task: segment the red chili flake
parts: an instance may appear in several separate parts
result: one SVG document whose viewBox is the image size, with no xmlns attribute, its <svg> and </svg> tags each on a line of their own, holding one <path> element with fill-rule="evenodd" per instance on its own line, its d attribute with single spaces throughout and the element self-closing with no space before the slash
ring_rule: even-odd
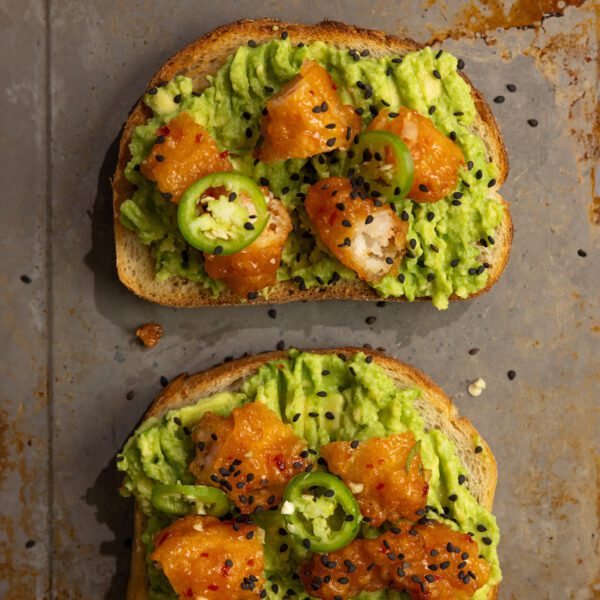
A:
<svg viewBox="0 0 600 600">
<path fill-rule="evenodd" d="M 170 134 L 170 128 L 166 126 L 161 126 L 161 127 L 157 129 L 157 135 L 161 135 L 165 136 Z"/>
<path fill-rule="evenodd" d="M 427 483 L 425 483 L 423 487 L 423 491 L 422 493 L 423 497 L 426 497 L 428 493 L 429 489 L 429 484 Z"/>
<path fill-rule="evenodd" d="M 188 589 L 185 594 L 188 597 L 193 597 L 193 592 L 191 588 L 188 588 Z"/>
<path fill-rule="evenodd" d="M 157 546 L 159 546 L 171 536 L 171 533 L 167 531 L 164 531 L 159 537 L 157 541 Z"/>
<path fill-rule="evenodd" d="M 385 486 L 386 485 L 382 482 L 378 484 L 377 483 L 376 489 L 379 490 L 383 489 Z"/>
<path fill-rule="evenodd" d="M 229 156 L 229 152 L 228 151 L 224 151 L 219 154 L 220 158 L 225 158 Z"/>
<path fill-rule="evenodd" d="M 221 573 L 223 577 L 228 577 L 230 573 L 231 568 L 226 565 L 224 565 L 221 570 Z"/>
<path fill-rule="evenodd" d="M 366 468 L 371 469 L 375 468 L 374 467 L 374 464 L 370 463 L 366 465 Z"/>
<path fill-rule="evenodd" d="M 338 88 L 336 84 L 334 82 L 332 85 L 332 89 L 335 90 L 339 89 Z"/>
<path fill-rule="evenodd" d="M 215 584 L 210 584 L 208 587 L 209 590 L 211 591 L 215 591 L 219 589 L 219 586 Z"/>
<path fill-rule="evenodd" d="M 195 141 L 196 143 L 200 143 L 203 137 L 203 134 L 199 133 L 198 132 L 195 136 Z"/>
<path fill-rule="evenodd" d="M 273 460 L 280 471 L 284 471 L 286 467 L 285 461 L 282 455 L 276 455 Z"/>
<path fill-rule="evenodd" d="M 255 559 L 250 559 L 247 561 L 247 565 L 249 566 L 253 566 L 255 561 L 253 560 Z"/>
<path fill-rule="evenodd" d="M 204 558 L 208 557 L 209 555 L 208 553 L 204 552 L 199 555 Z"/>
</svg>

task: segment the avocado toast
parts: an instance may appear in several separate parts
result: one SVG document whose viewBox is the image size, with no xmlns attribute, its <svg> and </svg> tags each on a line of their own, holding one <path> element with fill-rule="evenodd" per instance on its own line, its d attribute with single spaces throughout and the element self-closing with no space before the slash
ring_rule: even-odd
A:
<svg viewBox="0 0 600 600">
<path fill-rule="evenodd" d="M 460 418 L 444 393 L 420 371 L 378 353 L 351 348 L 329 350 L 276 352 L 231 362 L 194 376 L 181 375 L 159 394 L 118 458 L 118 468 L 126 474 L 121 491 L 136 498 L 135 536 L 128 599 L 176 599 L 172 583 L 178 586 L 180 597 L 285 598 L 289 597 L 342 598 L 425 598 L 452 579 L 450 593 L 460 592 L 479 599 L 495 597 L 501 576 L 497 555 L 498 528 L 491 512 L 496 482 L 496 464 L 491 451 L 467 419 Z M 253 573 L 240 593 L 227 595 L 220 582 L 209 578 L 202 562 L 194 564 L 197 581 L 178 579 L 179 555 L 186 542 L 179 530 L 188 523 L 197 544 L 206 544 L 215 529 L 229 522 L 239 534 L 238 524 L 247 535 L 261 537 L 264 545 L 252 548 Z M 318 474 L 340 477 L 332 487 L 336 495 L 351 494 L 360 506 L 353 514 L 361 520 L 360 530 L 328 551 L 317 551 L 316 541 L 331 541 L 335 524 L 319 522 L 333 491 L 318 500 L 313 535 L 298 535 L 294 514 L 311 511 L 290 490 L 293 481 Z M 336 568 L 335 556 L 371 544 L 374 539 L 395 545 L 393 583 L 382 579 L 389 562 L 374 565 L 359 583 L 346 573 L 334 579 L 355 587 L 351 596 L 333 589 L 317 575 L 320 567 Z M 226 493 L 236 506 L 219 521 L 212 516 L 169 514 L 169 505 L 157 504 L 157 490 L 172 491 L 179 485 L 205 490 L 205 482 L 213 493 Z M 443 531 L 443 545 L 427 545 L 427 555 L 407 563 L 400 553 L 410 556 L 409 542 L 418 542 L 432 531 Z M 374 445 L 376 469 L 361 476 L 347 469 L 359 453 Z M 240 445 L 241 417 L 244 410 L 255 411 L 247 424 L 251 447 Z M 380 452 L 381 445 L 408 441 L 409 453 Z M 275 445 L 276 478 L 262 478 L 272 452 Z M 239 555 L 220 556 L 230 570 L 244 553 L 241 544 Z M 260 413 L 269 413 L 269 427 L 261 426 Z M 196 549 L 197 555 L 211 559 L 208 549 Z M 254 486 L 247 490 L 250 464 Z M 206 513 L 192 504 L 189 513 Z M 288 461 L 287 448 L 298 457 Z M 227 443 L 239 453 L 223 450 Z M 220 544 L 233 549 L 232 540 Z M 195 557 L 191 545 L 185 555 Z M 382 481 L 370 477 L 375 471 Z M 227 576 L 240 576 L 234 569 Z M 359 559 L 352 564 L 360 570 Z"/>
<path fill-rule="evenodd" d="M 332 22 L 303 26 L 267 19 L 235 23 L 218 29 L 186 47 L 163 65 L 126 123 L 120 145 L 119 162 L 113 183 L 117 264 L 120 280 L 140 297 L 171 306 L 234 304 L 246 301 L 276 303 L 307 299 L 412 300 L 431 298 L 438 308 L 445 308 L 449 300 L 472 297 L 488 290 L 498 279 L 507 262 L 512 238 L 512 226 L 508 206 L 497 193 L 508 173 L 508 161 L 498 128 L 486 103 L 460 70 L 461 62 L 445 52 L 424 48 L 410 40 Z M 268 162 L 260 159 L 268 134 L 266 107 L 312 61 L 325 70 L 334 83 L 341 105 L 354 107 L 363 128 L 369 128 L 380 114 L 409 110 L 430 121 L 439 134 L 449 138 L 462 152 L 464 165 L 458 170 L 456 186 L 443 199 L 433 202 L 405 198 L 384 206 L 404 228 L 403 241 L 378 277 L 365 278 L 342 255 L 353 236 L 342 237 L 342 243 L 327 244 L 315 223 L 307 220 L 304 199 L 321 181 L 349 176 L 348 149 L 340 145 L 344 136 L 330 134 L 333 148 L 308 157 Z M 161 138 L 160 128 L 187 112 L 213 139 L 220 153 L 214 163 L 226 156 L 230 169 L 248 175 L 289 212 L 292 228 L 280 253 L 279 267 L 270 282 L 245 294 L 234 293 L 224 280 L 207 275 L 205 254 L 187 244 L 177 226 L 177 210 L 170 193 L 162 194 L 148 177 L 157 173 L 143 166 Z"/>
</svg>

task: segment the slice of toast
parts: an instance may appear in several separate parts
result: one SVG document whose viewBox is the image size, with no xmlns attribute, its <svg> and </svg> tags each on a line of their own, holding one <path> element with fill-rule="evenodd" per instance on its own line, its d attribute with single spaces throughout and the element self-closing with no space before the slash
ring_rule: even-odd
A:
<svg viewBox="0 0 600 600">
<path fill-rule="evenodd" d="M 191 77 L 195 91 L 200 91 L 207 86 L 206 76 L 215 74 L 236 49 L 251 39 L 263 43 L 279 36 L 284 29 L 295 39 L 308 43 L 321 40 L 341 48 L 368 49 L 374 57 L 395 53 L 400 54 L 418 50 L 422 47 L 413 40 L 340 23 L 327 21 L 314 25 L 289 24 L 273 19 L 239 21 L 219 28 L 196 40 L 169 59 L 158 71 L 149 83 L 149 88 L 180 75 Z M 155 263 L 149 247 L 140 242 L 136 233 L 124 227 L 119 221 L 119 208 L 123 201 L 131 197 L 136 188 L 125 178 L 124 171 L 130 157 L 129 146 L 135 127 L 144 123 L 153 113 L 140 99 L 125 125 L 120 143 L 118 165 L 112 182 L 117 271 L 121 282 L 137 295 L 152 302 L 175 307 L 191 307 L 240 304 L 241 298 L 228 290 L 215 297 L 200 284 L 176 277 L 161 282 L 155 278 Z M 492 193 L 505 204 L 504 219 L 495 233 L 495 245 L 482 250 L 482 258 L 490 264 L 488 281 L 485 287 L 469 297 L 473 297 L 488 291 L 498 280 L 507 263 L 512 242 L 513 228 L 508 205 L 500 196 L 497 191 L 507 177 L 509 168 L 507 155 L 499 129 L 488 105 L 466 76 L 462 75 L 469 85 L 479 115 L 470 129 L 484 140 L 489 158 L 497 165 L 499 172 Z M 267 298 L 260 294 L 253 304 L 280 303 L 303 300 L 347 299 L 354 300 L 376 300 L 381 298 L 376 291 L 363 281 L 341 281 L 325 288 L 310 288 L 302 292 L 293 281 L 278 283 L 270 288 Z M 403 301 L 407 298 L 386 297 L 387 301 Z M 452 295 L 449 300 L 460 300 L 458 296 Z"/>
<path fill-rule="evenodd" d="M 375 362 L 383 368 L 399 387 L 418 387 L 423 395 L 415 401 L 415 406 L 424 419 L 426 428 L 439 428 L 453 442 L 460 460 L 469 474 L 464 484 L 482 506 L 491 511 L 497 482 L 497 466 L 492 452 L 468 419 L 459 416 L 456 409 L 450 400 L 438 386 L 422 372 L 397 360 L 370 350 L 349 347 L 345 348 L 309 350 L 317 354 L 344 354 L 350 356 L 359 352 L 372 356 Z M 207 371 L 190 376 L 183 374 L 173 380 L 156 398 L 144 416 L 144 420 L 153 417 L 160 417 L 170 410 L 197 403 L 203 398 L 221 391 L 235 391 L 239 389 L 243 381 L 254 375 L 261 366 L 269 361 L 286 358 L 286 352 L 270 352 L 259 355 L 225 363 Z M 145 558 L 146 550 L 141 538 L 146 526 L 146 518 L 136 506 L 135 517 L 135 527 L 130 575 L 126 600 L 149 600 Z M 491 590 L 488 600 L 496 599 L 498 586 Z M 484 451 L 477 453 L 473 451 L 477 443 Z"/>
</svg>

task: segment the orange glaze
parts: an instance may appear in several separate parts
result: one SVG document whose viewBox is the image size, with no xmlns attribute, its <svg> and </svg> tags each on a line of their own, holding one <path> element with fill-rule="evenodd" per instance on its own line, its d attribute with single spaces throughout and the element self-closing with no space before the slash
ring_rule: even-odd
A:
<svg viewBox="0 0 600 600">
<path fill-rule="evenodd" d="M 407 223 L 402 221 L 389 205 L 372 199 L 363 199 L 354 192 L 350 180 L 338 177 L 332 177 L 314 184 L 309 190 L 304 206 L 320 240 L 335 257 L 346 266 L 355 271 L 360 278 L 372 282 L 377 282 L 400 263 L 406 246 Z"/>
<path fill-rule="evenodd" d="M 372 540 L 356 540 L 341 550 L 325 555 L 315 555 L 311 562 L 300 567 L 299 576 L 306 590 L 312 596 L 326 600 L 350 599 L 361 591 L 372 591 L 385 588 L 407 591 L 413 600 L 462 600 L 470 597 L 488 581 L 490 568 L 486 560 L 480 558 L 477 543 L 467 534 L 455 531 L 443 524 L 431 523 L 424 525 L 405 524 Z"/>
<path fill-rule="evenodd" d="M 222 522 L 213 517 L 192 515 L 179 519 L 166 528 L 156 534 L 154 542 L 155 546 L 150 558 L 159 564 L 180 599 L 207 600 L 215 599 L 242 600 L 258 598 L 264 584 L 263 573 L 264 565 L 262 539 L 264 533 L 253 524 Z"/>
<path fill-rule="evenodd" d="M 276 281 L 276 276 L 280 263 L 282 252 L 287 238 L 292 229 L 291 219 L 287 211 L 281 202 L 272 197 L 269 201 L 270 219 L 260 236 L 251 244 L 240 251 L 228 256 L 209 254 L 204 255 L 206 272 L 211 278 L 223 280 L 234 293 L 244 296 L 251 292 L 256 292 L 267 286 L 275 285 Z"/>
<path fill-rule="evenodd" d="M 178 203 L 184 191 L 195 181 L 209 174 L 233 170 L 226 153 L 219 150 L 215 141 L 206 130 L 187 113 L 183 112 L 156 131 L 159 140 L 165 140 L 154 144 L 150 153 L 141 166 L 141 173 L 151 181 L 155 181 L 159 190 L 166 197 Z"/>
<path fill-rule="evenodd" d="M 368 130 L 384 130 L 389 131 L 399 136 L 410 150 L 414 165 L 414 180 L 407 197 L 418 202 L 433 202 L 441 200 L 456 189 L 458 181 L 458 170 L 465 162 L 462 152 L 458 146 L 435 127 L 432 120 L 411 109 L 400 107 L 398 111 L 398 116 L 390 118 L 390 110 L 382 110 L 369 126 Z"/>
<path fill-rule="evenodd" d="M 259 402 L 252 402 L 233 410 L 229 417 L 222 417 L 212 413 L 205 414 L 193 431 L 193 439 L 197 446 L 196 456 L 189 468 L 199 484 L 220 487 L 226 492 L 243 514 L 253 513 L 257 506 L 268 509 L 280 503 L 285 485 L 293 476 L 304 471 L 309 464 L 305 441 L 297 436 L 290 425 L 284 424 L 274 412 Z"/>
<path fill-rule="evenodd" d="M 305 61 L 298 75 L 285 85 L 280 92 L 271 97 L 266 104 L 267 114 L 261 119 L 260 128 L 265 143 L 257 150 L 257 156 L 264 162 L 280 161 L 290 158 L 306 158 L 338 148 L 347 149 L 351 144 L 354 136 L 361 132 L 362 122 L 352 106 L 342 104 L 337 92 L 337 86 L 326 70 L 315 61 Z M 332 123 L 335 127 L 327 128 Z"/>
<path fill-rule="evenodd" d="M 321 456 L 327 460 L 329 471 L 341 477 L 344 483 L 352 489 L 351 484 L 360 484 L 364 486 L 361 492 L 355 494 L 363 515 L 370 518 L 374 526 L 380 526 L 385 520 L 395 523 L 402 519 L 413 521 L 418 519 L 417 511 L 424 511 L 429 488 L 414 435 L 411 431 L 400 434 L 394 434 L 384 438 L 373 438 L 360 443 L 355 449 L 350 442 L 334 442 L 320 447 Z M 412 449 L 410 464 L 406 464 Z"/>
</svg>

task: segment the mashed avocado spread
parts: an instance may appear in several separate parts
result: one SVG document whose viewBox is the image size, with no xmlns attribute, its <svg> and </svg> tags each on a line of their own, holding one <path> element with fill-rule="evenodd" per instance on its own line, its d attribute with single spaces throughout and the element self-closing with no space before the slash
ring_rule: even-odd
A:
<svg viewBox="0 0 600 600">
<path fill-rule="evenodd" d="M 170 522 L 150 504 L 151 487 L 156 484 L 194 483 L 188 468 L 196 452 L 188 431 L 210 410 L 225 417 L 237 406 L 250 402 L 260 402 L 273 410 L 316 450 L 330 441 L 370 439 L 410 430 L 421 443 L 421 455 L 424 467 L 431 472 L 427 502 L 434 510 L 427 515 L 461 531 L 473 533 L 481 554 L 491 563 L 490 582 L 475 594 L 475 600 L 487 599 L 489 588 L 499 583 L 501 575 L 497 554 L 499 532 L 494 516 L 477 502 L 468 489 L 468 477 L 465 484 L 459 484 L 459 475 L 467 475 L 451 440 L 438 429 L 427 429 L 413 402 L 422 394 L 418 388 L 399 388 L 383 369 L 360 354 L 351 357 L 302 353 L 292 350 L 286 358 L 267 363 L 236 392 L 221 392 L 200 400 L 197 404 L 170 411 L 160 418 L 146 420 L 127 442 L 118 460 L 118 468 L 126 473 L 121 492 L 125 496 L 133 495 L 148 520 L 143 539 L 150 555 L 154 534 Z M 281 553 L 281 515 L 277 510 L 257 513 L 255 520 L 266 531 L 265 542 L 266 599 L 288 598 L 287 590 L 293 590 L 303 598 L 308 598 L 298 580 L 292 577 L 300 562 L 308 556 L 307 551 L 292 544 Z M 176 600 L 175 595 L 164 575 L 148 560 L 150 596 L 153 600 Z M 405 597 L 391 590 L 357 595 L 358 600 L 399 599 Z M 364 524 L 362 533 L 366 537 L 376 534 L 374 529 Z M 328 392 L 325 398 L 315 395 L 320 389 Z M 334 421 L 324 416 L 327 411 L 334 413 Z M 320 413 L 318 418 L 308 416 L 313 411 Z M 452 495 L 458 496 L 454 503 L 447 500 Z M 321 498 L 326 503 L 320 509 L 327 511 L 326 498 Z M 473 440 L 474 449 L 479 441 Z"/>
<path fill-rule="evenodd" d="M 260 182 L 264 177 L 274 195 L 282 199 L 292 216 L 295 227 L 287 241 L 278 275 L 278 281 L 294 280 L 307 287 L 333 285 L 340 280 L 354 279 L 357 275 L 323 250 L 308 233 L 302 199 L 310 185 L 320 179 L 344 174 L 345 153 L 337 150 L 307 159 L 293 159 L 268 164 L 255 161 L 252 154 L 259 137 L 259 120 L 267 99 L 298 73 L 304 59 L 317 60 L 336 81 L 341 100 L 362 110 L 362 119 L 366 126 L 380 109 L 396 110 L 400 106 L 406 106 L 426 115 L 435 107 L 431 119 L 441 132 L 452 137 L 463 152 L 466 161 L 456 193 L 436 203 L 417 203 L 407 199 L 397 203 L 397 211 L 409 224 L 408 238 L 411 242 L 412 257 L 405 257 L 399 269 L 372 285 L 382 297 L 405 297 L 409 300 L 429 295 L 437 308 L 446 308 L 450 294 L 466 297 L 487 285 L 488 273 L 478 259 L 481 249 L 478 243 L 493 244 L 494 231 L 503 219 L 503 204 L 490 195 L 488 184 L 497 175 L 497 167 L 489 161 L 483 140 L 468 130 L 477 114 L 469 86 L 457 72 L 457 59 L 448 53 L 435 53 L 430 47 L 401 56 L 363 57 L 321 42 L 294 46 L 288 37 L 253 47 L 241 46 L 226 62 L 201 93 L 193 92 L 191 79 L 181 76 L 147 93 L 143 101 L 153 110 L 153 117 L 134 130 L 130 148 L 132 157 L 124 173 L 137 190 L 121 207 L 121 223 L 137 233 L 142 243 L 150 245 L 156 262 L 156 275 L 160 280 L 176 275 L 198 283 L 217 296 L 226 285 L 209 277 L 204 270 L 202 255 L 186 244 L 177 227 L 176 205 L 162 197 L 154 185 L 139 172 L 139 165 L 149 153 L 157 137 L 157 129 L 182 112 L 187 112 L 211 133 L 222 150 L 227 150 L 234 168 Z"/>
</svg>

